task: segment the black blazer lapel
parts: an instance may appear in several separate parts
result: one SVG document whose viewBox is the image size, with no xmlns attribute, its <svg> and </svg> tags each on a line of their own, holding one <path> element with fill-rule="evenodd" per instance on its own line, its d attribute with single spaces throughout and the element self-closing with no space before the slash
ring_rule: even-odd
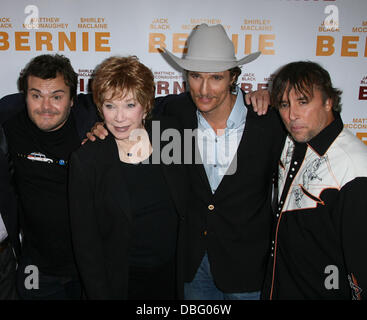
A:
<svg viewBox="0 0 367 320">
<path fill-rule="evenodd" d="M 203 188 L 211 193 L 211 189 L 210 185 L 205 169 L 200 152 L 198 145 L 198 129 L 195 129 L 195 133 L 194 136 L 195 136 L 192 142 L 192 164 L 190 167 L 194 170 L 194 174 L 193 181 L 199 180 L 200 182 L 203 186 Z"/>
<path fill-rule="evenodd" d="M 186 119 L 185 128 L 188 128 L 192 130 L 193 136 L 191 143 L 191 148 L 190 150 L 192 154 L 191 156 L 192 162 L 192 168 L 195 172 L 194 173 L 193 181 L 199 180 L 202 185 L 204 190 L 206 190 L 211 193 L 211 189 L 210 184 L 208 179 L 199 149 L 198 144 L 198 126 L 197 109 L 192 99 L 190 94 L 187 94 L 187 109 L 190 112 L 186 112 Z"/>
</svg>

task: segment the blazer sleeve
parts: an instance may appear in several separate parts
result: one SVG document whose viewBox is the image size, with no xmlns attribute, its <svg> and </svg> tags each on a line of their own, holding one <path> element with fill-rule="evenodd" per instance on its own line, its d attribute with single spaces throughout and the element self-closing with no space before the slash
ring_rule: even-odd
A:
<svg viewBox="0 0 367 320">
<path fill-rule="evenodd" d="M 344 257 L 347 269 L 348 277 L 348 281 L 350 286 L 353 300 L 367 300 L 367 259 L 364 258 L 367 251 L 367 235 L 366 231 L 367 219 L 367 210 L 366 212 L 367 202 L 366 194 L 367 186 L 367 177 L 358 177 L 346 184 L 341 190 L 341 195 L 339 201 L 336 206 L 340 211 L 338 215 L 343 217 L 342 222 L 342 242 Z"/>
<path fill-rule="evenodd" d="M 160 116 L 164 115 L 169 116 L 175 115 L 175 114 L 170 106 L 174 103 L 178 96 L 179 95 L 175 95 L 171 94 L 170 95 L 158 97 L 155 98 L 154 108 L 153 108 L 152 112 L 154 116 Z"/>
<path fill-rule="evenodd" d="M 70 109 L 75 118 L 76 126 L 79 137 L 81 141 L 86 137 L 86 133 L 89 132 L 96 122 L 100 122 L 101 120 L 100 116 L 99 116 L 97 108 L 93 101 L 91 94 L 86 94 L 80 93 L 76 98 L 74 106 Z"/>
<path fill-rule="evenodd" d="M 13 94 L 7 95 L 0 99 L 0 123 L 2 124 L 6 121 L 11 118 L 18 113 L 26 108 L 25 98 L 23 94 L 21 93 L 17 93 Z"/>
<path fill-rule="evenodd" d="M 89 161 L 83 161 L 77 152 L 72 153 L 69 170 L 69 192 L 70 214 L 72 237 L 76 260 L 86 294 L 88 299 L 109 299 L 109 288 L 105 263 L 104 252 L 99 227 L 97 213 L 94 203 L 95 195 L 95 176 L 93 167 Z"/>
</svg>

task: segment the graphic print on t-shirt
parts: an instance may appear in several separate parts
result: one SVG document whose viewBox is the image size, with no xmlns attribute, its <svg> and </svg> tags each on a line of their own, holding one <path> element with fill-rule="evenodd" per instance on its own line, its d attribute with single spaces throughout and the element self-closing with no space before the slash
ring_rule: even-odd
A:
<svg viewBox="0 0 367 320">
<path fill-rule="evenodd" d="M 32 152 L 28 154 L 27 155 L 19 153 L 16 155 L 21 158 L 25 158 L 32 161 L 32 162 L 35 161 L 47 163 L 52 164 L 57 164 L 63 166 L 67 165 L 67 161 L 63 159 L 55 159 L 51 157 L 47 156 L 43 153 L 39 152 Z"/>
</svg>

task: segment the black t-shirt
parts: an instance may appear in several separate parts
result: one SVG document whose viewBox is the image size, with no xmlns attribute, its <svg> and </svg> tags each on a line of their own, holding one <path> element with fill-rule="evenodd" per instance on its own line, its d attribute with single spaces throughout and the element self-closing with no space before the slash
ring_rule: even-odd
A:
<svg viewBox="0 0 367 320">
<path fill-rule="evenodd" d="M 56 275 L 71 275 L 76 273 L 75 263 L 73 258 L 70 227 L 68 208 L 67 185 L 67 166 L 70 154 L 79 147 L 80 142 L 72 114 L 60 129 L 50 132 L 45 132 L 39 129 L 29 118 L 26 109 L 5 123 L 4 127 L 9 147 L 9 153 L 14 163 L 15 173 L 15 181 L 21 204 L 21 227 L 24 237 L 24 248 L 34 264 L 44 273 Z"/>
<path fill-rule="evenodd" d="M 150 163 L 128 164 L 121 161 L 121 165 L 125 166 L 125 170 L 133 215 L 133 219 L 132 236 L 129 255 L 129 262 L 130 266 L 145 267 L 154 267 L 162 265 L 174 259 L 177 240 L 178 220 L 174 205 L 170 197 L 170 193 L 163 175 L 162 169 L 160 164 L 152 164 L 151 157 L 149 157 Z"/>
</svg>

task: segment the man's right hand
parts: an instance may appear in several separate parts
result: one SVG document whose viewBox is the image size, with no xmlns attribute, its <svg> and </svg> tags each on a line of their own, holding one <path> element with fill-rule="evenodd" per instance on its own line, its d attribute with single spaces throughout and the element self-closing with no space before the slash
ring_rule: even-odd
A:
<svg viewBox="0 0 367 320">
<path fill-rule="evenodd" d="M 96 136 L 97 137 L 101 139 L 104 140 L 107 135 L 108 135 L 108 131 L 104 128 L 103 123 L 104 122 L 97 122 L 91 129 L 91 131 L 86 134 L 87 138 L 86 138 L 82 141 L 82 145 L 87 141 L 89 140 L 93 142 L 96 140 Z"/>
</svg>

